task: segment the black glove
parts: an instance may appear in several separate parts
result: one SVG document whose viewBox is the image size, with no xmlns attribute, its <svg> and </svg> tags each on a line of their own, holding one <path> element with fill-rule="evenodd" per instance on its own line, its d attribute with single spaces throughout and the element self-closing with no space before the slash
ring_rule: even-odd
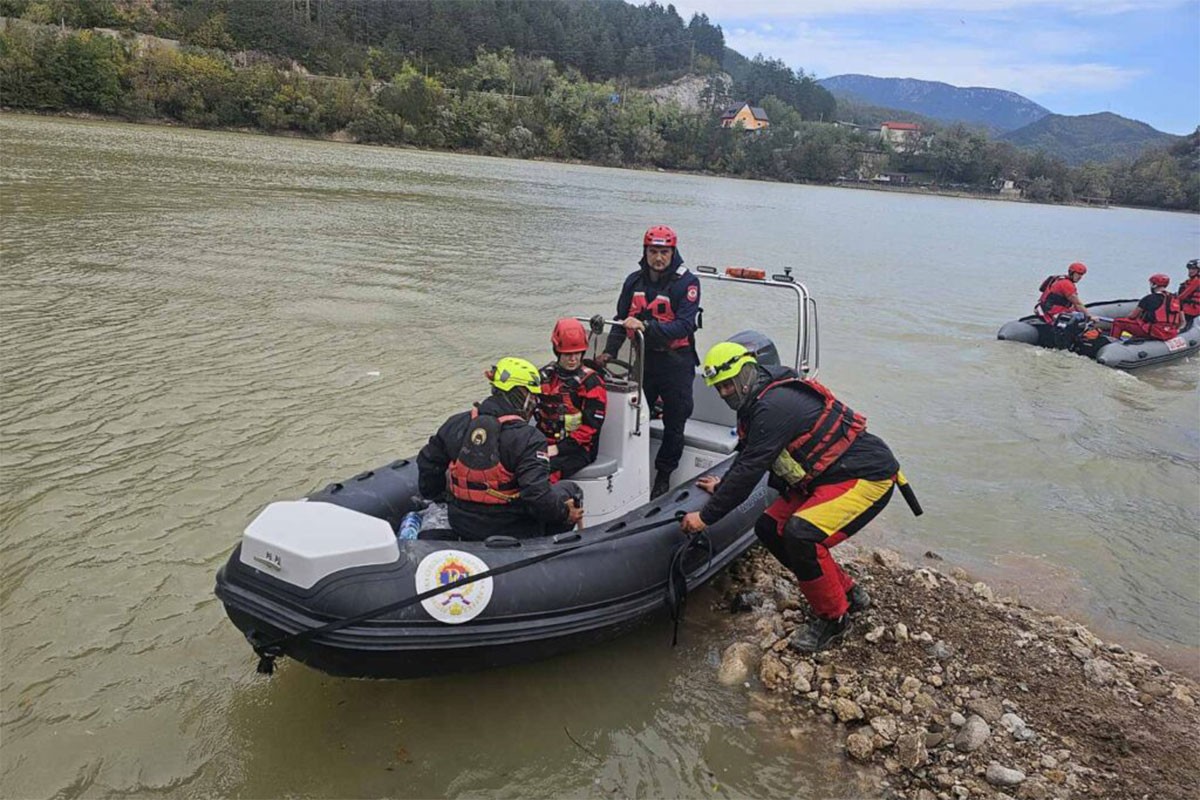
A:
<svg viewBox="0 0 1200 800">
<path fill-rule="evenodd" d="M 592 317 L 589 321 L 591 332 L 595 335 L 600 335 L 604 330 L 606 321 L 603 315 L 597 314 Z"/>
</svg>

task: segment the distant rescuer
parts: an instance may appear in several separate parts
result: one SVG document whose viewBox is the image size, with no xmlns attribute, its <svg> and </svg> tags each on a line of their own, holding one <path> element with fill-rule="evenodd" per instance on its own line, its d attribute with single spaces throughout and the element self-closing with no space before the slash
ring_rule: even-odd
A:
<svg viewBox="0 0 1200 800">
<path fill-rule="evenodd" d="M 1180 302 L 1182 312 L 1185 316 L 1185 326 L 1190 325 L 1196 317 L 1200 315 L 1200 259 L 1190 259 L 1186 265 L 1188 278 L 1180 284 L 1177 296 Z"/>
<path fill-rule="evenodd" d="M 859 531 L 887 505 L 897 483 L 915 515 L 922 511 L 899 469 L 898 461 L 884 441 L 866 431 L 866 419 L 839 401 L 824 386 L 785 367 L 759 365 L 754 355 L 741 344 L 726 341 L 713 346 L 704 357 L 704 378 L 737 413 L 738 454 L 723 479 L 705 475 L 697 484 L 713 495 L 700 511 L 685 514 L 680 525 L 686 534 L 700 533 L 747 499 L 765 471 L 770 470 L 769 485 L 781 494 L 757 521 L 755 529 L 759 541 L 794 575 L 816 618 L 808 627 L 795 632 L 788 644 L 801 652 L 818 652 L 842 637 L 850 629 L 848 615 L 868 608 L 871 598 L 833 559 L 829 549 Z"/>
<path fill-rule="evenodd" d="M 576 485 L 565 481 L 553 487 L 549 480 L 549 460 L 545 437 L 528 422 L 535 406 L 535 396 L 541 392 L 541 377 L 532 363 L 520 358 L 507 357 L 499 360 L 486 376 L 493 387 L 491 395 L 470 410 L 451 416 L 418 454 L 418 487 L 423 498 L 447 500 L 450 527 L 461 540 L 480 541 L 494 534 L 525 538 L 566 531 L 580 521 L 583 511 L 579 504 L 582 493 Z"/>
<path fill-rule="evenodd" d="M 598 451 L 600 431 L 604 421 L 607 405 L 607 391 L 601 374 L 581 364 L 588 345 L 588 336 L 583 324 L 574 318 L 564 318 L 557 322 L 550 338 L 556 360 L 541 369 L 541 393 L 537 403 L 536 418 L 538 427 L 546 437 L 550 450 L 549 466 L 552 480 L 568 477 L 594 461 Z"/>
<path fill-rule="evenodd" d="M 1078 297 L 1076 285 L 1087 272 L 1087 266 L 1080 262 L 1075 262 L 1069 265 L 1067 275 L 1052 275 L 1046 278 L 1040 286 L 1041 296 L 1035 307 L 1035 311 L 1043 321 L 1052 324 L 1061 313 L 1074 312 L 1088 319 L 1095 319 Z"/>
<path fill-rule="evenodd" d="M 694 370 L 698 362 L 694 340 L 700 301 L 700 281 L 685 268 L 677 247 L 677 234 L 668 226 L 653 226 L 643 236 L 643 253 L 638 270 L 626 277 L 617 304 L 616 319 L 624 321 L 625 332 L 614 328 L 598 361 L 602 365 L 617 355 L 625 337 L 632 337 L 636 331 L 642 331 L 646 345 L 643 391 L 650 410 L 662 399 L 663 439 L 655 460 L 656 473 L 651 493 L 653 499 L 670 489 L 670 476 L 679 463 L 684 445 L 684 427 L 693 410 L 693 390 Z"/>
</svg>

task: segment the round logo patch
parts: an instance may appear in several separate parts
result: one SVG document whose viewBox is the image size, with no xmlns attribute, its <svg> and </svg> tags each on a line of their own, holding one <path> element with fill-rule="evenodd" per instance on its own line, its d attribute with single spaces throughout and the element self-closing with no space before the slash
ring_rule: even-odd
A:
<svg viewBox="0 0 1200 800">
<path fill-rule="evenodd" d="M 687 292 L 687 298 L 689 302 L 697 302 L 699 294 L 699 290 L 698 286 L 693 284 L 694 285 L 689 286 Z"/>
<path fill-rule="evenodd" d="M 487 606 L 492 596 L 493 582 L 491 577 L 450 590 L 422 601 L 423 608 L 436 620 L 450 624 L 459 624 L 470 620 L 479 615 Z M 416 570 L 415 579 L 417 592 L 421 593 L 488 570 L 489 566 L 474 554 L 456 550 L 442 550 L 431 553 L 422 559 Z"/>
<path fill-rule="evenodd" d="M 485 429 L 481 427 L 482 428 L 476 428 L 471 431 L 470 438 L 471 441 L 474 445 L 479 446 L 483 445 L 487 438 L 487 433 Z"/>
</svg>

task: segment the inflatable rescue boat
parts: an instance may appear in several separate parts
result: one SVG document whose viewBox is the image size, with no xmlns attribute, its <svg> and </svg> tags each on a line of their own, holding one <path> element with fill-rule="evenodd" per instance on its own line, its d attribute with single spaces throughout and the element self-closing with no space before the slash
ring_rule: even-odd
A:
<svg viewBox="0 0 1200 800">
<path fill-rule="evenodd" d="M 1103 320 L 1098 327 L 1093 328 L 1071 319 L 1070 315 L 1062 315 L 1053 323 L 1047 323 L 1034 314 L 1002 325 L 997 335 L 997 339 L 1027 343 L 1047 348 L 1068 350 L 1093 359 L 1103 365 L 1119 369 L 1130 370 L 1177 360 L 1200 350 L 1200 327 L 1193 323 L 1170 340 L 1140 339 L 1114 339 L 1104 332 L 1111 319 L 1128 316 L 1137 306 L 1139 300 L 1114 300 L 1087 304 L 1088 310 Z"/>
<path fill-rule="evenodd" d="M 259 657 L 259 671 L 270 673 L 277 658 L 289 657 L 330 675 L 378 678 L 410 678 L 494 667 L 542 658 L 613 638 L 653 618 L 677 617 L 686 593 L 706 582 L 754 542 L 753 524 L 775 495 L 764 479 L 738 508 L 697 538 L 682 534 L 678 518 L 703 507 L 708 495 L 695 485 L 701 475 L 722 475 L 733 462 L 736 439 L 734 412 L 696 374 L 695 409 L 685 429 L 685 448 L 671 492 L 650 500 L 651 465 L 662 434 L 661 422 L 652 420 L 641 393 L 642 343 L 639 333 L 607 371 L 608 408 L 596 461 L 570 478 L 583 489 L 583 528 L 554 536 L 492 537 L 479 543 L 447 538 L 397 538 L 402 519 L 418 506 L 416 461 L 401 459 L 328 486 L 304 498 L 271 503 L 252 520 L 216 578 L 215 593 Z M 815 301 L 789 273 L 769 277 L 757 270 L 718 271 L 700 266 L 701 278 L 790 291 L 798 303 L 795 369 L 803 375 L 815 376 L 818 366 Z M 775 345 L 763 335 L 749 331 L 737 336 L 765 363 L 779 363 Z M 601 348 L 614 321 L 607 321 L 589 333 L 591 353 Z"/>
</svg>

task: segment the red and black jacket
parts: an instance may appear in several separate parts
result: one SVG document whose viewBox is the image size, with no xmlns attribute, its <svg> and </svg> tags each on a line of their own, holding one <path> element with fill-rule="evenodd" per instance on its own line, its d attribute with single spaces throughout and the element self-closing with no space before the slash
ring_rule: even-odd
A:
<svg viewBox="0 0 1200 800">
<path fill-rule="evenodd" d="M 760 366 L 751 399 L 738 413 L 739 445 L 736 459 L 701 512 L 701 517 L 706 524 L 712 524 L 741 504 L 785 449 L 810 474 L 801 487 L 790 487 L 772 474 L 769 480 L 771 486 L 781 491 L 810 489 L 816 485 L 853 479 L 884 480 L 896 474 L 900 466 L 885 442 L 866 430 L 866 421 L 834 397 L 827 389 L 814 381 L 802 380 L 792 369 Z"/>
<path fill-rule="evenodd" d="M 1045 322 L 1052 323 L 1059 314 L 1073 310 L 1074 306 L 1070 298 L 1054 290 L 1060 280 L 1070 280 L 1069 276 L 1063 275 L 1050 275 L 1042 283 L 1039 288 L 1041 295 L 1039 300 L 1035 306 L 1035 311 Z"/>
<path fill-rule="evenodd" d="M 1153 338 L 1164 339 L 1172 338 L 1178 334 L 1179 327 L 1182 322 L 1181 303 L 1175 294 L 1165 292 L 1153 292 L 1140 300 L 1138 306 L 1142 311 L 1140 317 L 1142 321 L 1148 324 Z"/>
<path fill-rule="evenodd" d="M 1200 316 L 1200 277 L 1186 279 L 1181 283 L 1177 295 L 1182 313 L 1190 317 Z"/>
<path fill-rule="evenodd" d="M 607 391 L 602 377 L 594 370 L 583 366 L 572 372 L 565 371 L 554 362 L 541 368 L 542 389 L 536 412 L 537 425 L 549 442 L 562 446 L 579 446 L 593 461 L 599 442 L 599 434 L 605 418 L 607 403 Z M 568 430 L 568 417 L 577 417 L 577 423 L 572 430 Z"/>
<path fill-rule="evenodd" d="M 460 538 L 480 541 L 492 535 L 523 537 L 540 535 L 542 523 L 565 523 L 568 514 L 564 495 L 550 484 L 546 438 L 535 428 L 513 414 L 513 410 L 496 397 L 488 397 L 471 410 L 449 417 L 417 455 L 419 492 L 426 499 L 447 501 L 451 527 Z M 471 442 L 468 437 L 480 428 L 485 431 L 481 441 Z M 490 440 L 495 446 L 495 464 L 492 458 Z M 498 437 L 493 435 L 493 428 L 498 428 Z"/>
<path fill-rule="evenodd" d="M 650 280 L 651 272 L 643 256 L 639 270 L 627 276 L 618 299 L 615 319 L 619 320 L 634 317 L 643 321 L 646 327 L 644 334 L 647 349 L 651 355 L 658 353 L 686 354 L 696 363 L 694 335 L 699 326 L 700 296 L 699 279 L 684 267 L 677 248 L 670 265 L 658 282 Z M 626 336 L 624 329 L 617 328 L 610 332 L 604 351 L 615 358 Z"/>
</svg>

